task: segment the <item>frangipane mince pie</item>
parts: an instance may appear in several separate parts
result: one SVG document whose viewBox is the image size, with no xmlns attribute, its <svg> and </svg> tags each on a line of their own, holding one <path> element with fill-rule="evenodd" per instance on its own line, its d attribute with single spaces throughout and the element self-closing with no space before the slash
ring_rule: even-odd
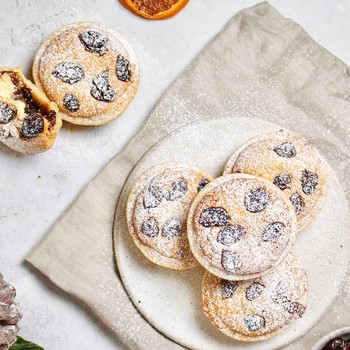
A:
<svg viewBox="0 0 350 350">
<path fill-rule="evenodd" d="M 35 83 L 45 92 L 52 101 L 56 102 L 63 115 L 63 119 L 74 124 L 85 125 L 100 125 L 111 121 L 121 115 L 133 99 L 137 91 L 139 83 L 139 66 L 134 51 L 128 42 L 117 32 L 113 29 L 98 23 L 81 22 L 69 25 L 60 29 L 47 38 L 36 54 L 33 65 L 33 75 Z"/>
<path fill-rule="evenodd" d="M 222 279 L 207 272 L 204 278 L 202 289 L 204 313 L 216 327 L 220 331 L 227 335 L 240 341 L 247 341 L 252 342 L 268 339 L 282 332 L 290 322 L 303 316 L 307 307 L 308 280 L 306 272 L 294 254 L 290 253 L 283 262 L 272 271 L 256 279 L 245 281 L 230 281 Z"/>
<path fill-rule="evenodd" d="M 206 186 L 198 195 L 193 202 L 190 209 L 188 219 L 188 236 L 192 252 L 202 266 L 216 276 L 230 280 L 243 280 L 258 277 L 272 269 L 285 258 L 294 243 L 297 226 L 296 216 L 292 205 L 286 196 L 276 187 L 271 183 L 261 178 L 245 174 L 233 174 L 219 177 Z"/>
<path fill-rule="evenodd" d="M 153 167 L 142 174 L 132 189 L 127 204 L 127 220 L 130 233 L 136 245 L 149 260 L 159 265 L 174 269 L 188 269 L 199 265 L 190 249 L 187 236 L 187 219 L 188 211 L 193 200 L 199 191 L 211 181 L 211 177 L 203 171 L 192 165 L 177 163 L 167 163 Z"/>
<path fill-rule="evenodd" d="M 314 147 L 311 142 L 298 135 L 296 135 L 285 130 L 260 135 L 246 142 L 230 159 L 225 167 L 224 174 L 235 173 L 245 173 L 261 177 L 271 182 L 278 188 L 283 191 L 293 205 L 297 214 L 298 226 L 299 231 L 311 223 L 321 210 L 327 197 L 328 187 L 327 167 L 325 162 L 319 153 Z"/>
</svg>

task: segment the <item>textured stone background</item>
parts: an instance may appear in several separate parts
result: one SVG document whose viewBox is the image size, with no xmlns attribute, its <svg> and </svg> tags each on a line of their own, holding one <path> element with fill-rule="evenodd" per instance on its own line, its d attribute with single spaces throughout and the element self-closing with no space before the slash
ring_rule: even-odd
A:
<svg viewBox="0 0 350 350">
<path fill-rule="evenodd" d="M 31 65 L 35 53 L 43 39 L 58 27 L 77 21 L 97 21 L 114 27 L 129 40 L 138 55 L 141 67 L 141 85 L 135 100 L 120 119 L 99 128 L 87 128 L 64 125 L 55 148 L 45 154 L 33 157 L 20 156 L 0 144 L 0 272 L 16 287 L 24 315 L 20 334 L 37 342 L 48 350 L 69 349 L 93 349 L 106 350 L 121 348 L 92 317 L 72 299 L 63 294 L 23 263 L 25 257 L 75 197 L 112 156 L 124 146 L 141 125 L 162 93 L 208 42 L 238 10 L 256 3 L 258 1 L 226 0 L 194 0 L 177 16 L 167 21 L 153 22 L 136 17 L 123 8 L 117 0 L 9 0 L 0 0 L 0 66 L 22 66 L 26 74 L 30 76 Z M 312 37 L 350 65 L 350 43 L 348 35 L 350 31 L 350 3 L 346 0 L 329 1 L 309 0 L 280 1 L 272 0 L 272 4 L 286 16 L 292 18 L 306 29 Z"/>
</svg>

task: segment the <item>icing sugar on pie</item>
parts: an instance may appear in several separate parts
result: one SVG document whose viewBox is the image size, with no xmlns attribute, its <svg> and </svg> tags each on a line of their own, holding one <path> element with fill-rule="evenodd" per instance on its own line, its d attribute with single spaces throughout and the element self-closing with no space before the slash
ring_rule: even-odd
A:
<svg viewBox="0 0 350 350">
<path fill-rule="evenodd" d="M 232 174 L 217 178 L 202 190 L 195 199 L 190 208 L 188 219 L 188 237 L 193 254 L 204 268 L 216 276 L 230 280 L 241 280 L 255 278 L 272 269 L 285 258 L 294 242 L 297 229 L 297 222 L 293 206 L 280 190 L 266 180 L 246 174 Z"/>
<path fill-rule="evenodd" d="M 219 278 L 209 273 L 206 274 L 203 280 L 202 291 L 204 313 L 218 330 L 231 337 L 241 341 L 261 341 L 272 337 L 282 332 L 289 323 L 303 316 L 306 310 L 308 289 L 308 281 L 306 272 L 294 254 L 290 253 L 282 263 L 269 273 L 264 275 L 259 278 L 247 281 L 230 281 Z"/>
<path fill-rule="evenodd" d="M 199 265 L 190 249 L 187 236 L 187 225 L 186 221 L 189 208 L 197 193 L 203 189 L 212 178 L 203 171 L 192 165 L 177 163 L 166 163 L 152 168 L 145 172 L 138 180 L 132 189 L 127 204 L 127 219 L 129 231 L 136 245 L 149 260 L 159 265 L 174 269 L 188 269 Z"/>
<path fill-rule="evenodd" d="M 135 53 L 129 43 L 118 33 L 113 29 L 98 23 L 81 22 L 69 25 L 62 28 L 48 37 L 37 52 L 33 65 L 33 75 L 36 85 L 40 87 L 52 101 L 56 102 L 63 115 L 63 119 L 74 124 L 85 125 L 100 125 L 111 121 L 121 115 L 133 99 L 137 91 L 139 83 L 139 67 Z"/>
<path fill-rule="evenodd" d="M 244 173 L 254 175 L 265 179 L 271 182 L 287 196 L 294 207 L 297 216 L 299 232 L 312 222 L 324 205 L 327 196 L 328 190 L 327 167 L 325 162 L 319 153 L 313 146 L 311 142 L 298 135 L 289 132 L 284 130 L 260 135 L 248 141 L 230 158 L 225 167 L 224 174 L 235 173 Z"/>
</svg>

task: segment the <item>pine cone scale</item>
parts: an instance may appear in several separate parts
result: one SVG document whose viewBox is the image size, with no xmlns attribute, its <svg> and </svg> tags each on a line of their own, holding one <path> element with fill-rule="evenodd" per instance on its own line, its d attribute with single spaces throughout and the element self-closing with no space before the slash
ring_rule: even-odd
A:
<svg viewBox="0 0 350 350">
<path fill-rule="evenodd" d="M 11 345 L 16 341 L 16 336 L 19 330 L 18 323 L 22 316 L 19 305 L 15 299 L 16 293 L 15 288 L 10 285 L 3 280 L 3 276 L 0 273 L 0 350 L 8 350 Z"/>
</svg>

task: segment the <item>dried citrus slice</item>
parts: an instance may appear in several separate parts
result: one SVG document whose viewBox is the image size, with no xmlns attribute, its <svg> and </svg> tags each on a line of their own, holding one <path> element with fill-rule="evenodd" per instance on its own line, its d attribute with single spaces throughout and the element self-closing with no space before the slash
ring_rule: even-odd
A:
<svg viewBox="0 0 350 350">
<path fill-rule="evenodd" d="M 173 16 L 181 10 L 188 4 L 189 0 L 120 0 L 123 5 L 130 10 L 135 13 L 143 17 L 154 20 L 165 19 Z"/>
</svg>

